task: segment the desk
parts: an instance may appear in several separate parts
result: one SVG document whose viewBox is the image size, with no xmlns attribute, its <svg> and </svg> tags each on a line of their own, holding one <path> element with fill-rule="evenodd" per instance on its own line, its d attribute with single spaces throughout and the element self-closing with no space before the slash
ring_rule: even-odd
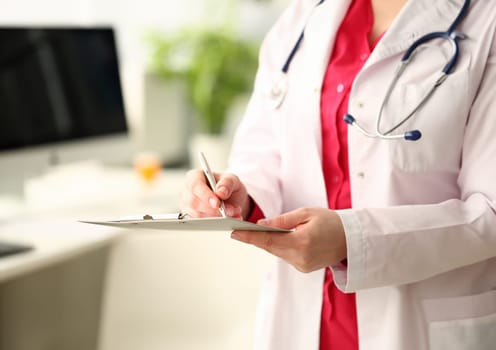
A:
<svg viewBox="0 0 496 350">
<path fill-rule="evenodd" d="M 66 219 L 29 220 L 21 222 L 17 221 L 1 226 L 0 240 L 29 243 L 35 246 L 34 250 L 29 252 L 10 256 L 0 259 L 0 283 L 16 278 L 87 253 L 107 246 L 119 236 L 120 232 L 104 227 L 94 227 Z"/>
<path fill-rule="evenodd" d="M 33 251 L 6 257 L 0 259 L 0 350 L 93 350 L 98 348 L 101 319 L 102 301 L 105 285 L 107 264 L 111 247 L 123 236 L 125 231 L 80 223 L 76 220 L 104 216 L 124 215 L 129 213 L 166 211 L 177 207 L 177 199 L 184 171 L 171 171 L 163 174 L 152 184 L 143 184 L 130 169 L 120 168 L 105 169 L 92 166 L 78 166 L 71 169 L 59 169 L 38 179 L 33 179 L 24 201 L 3 201 L 3 210 L 0 214 L 0 240 L 29 243 L 36 247 Z"/>
<path fill-rule="evenodd" d="M 92 228 L 70 220 L 29 220 L 7 224 L 1 227 L 0 239 L 13 241 L 28 242 L 36 247 L 32 252 L 24 253 L 0 259 L 0 350 L 29 350 L 42 349 L 65 350 L 85 350 L 96 349 L 98 338 L 102 291 L 108 254 L 108 248 L 119 236 L 118 232 L 103 228 Z"/>
<path fill-rule="evenodd" d="M 45 203 L 42 198 L 33 197 L 23 216 L 20 211 L 0 227 L 0 238 L 11 238 L 36 244 L 38 249 L 31 253 L 0 260 L 0 350 L 153 350 L 157 349 L 204 350 L 251 350 L 255 307 L 263 272 L 270 258 L 267 253 L 230 239 L 228 232 L 170 232 L 127 230 L 77 223 L 76 219 L 108 216 L 176 211 L 185 171 L 166 171 L 153 185 L 143 187 L 129 170 L 105 171 L 106 192 L 93 193 L 89 191 L 76 202 L 70 193 L 63 193 Z M 84 187 L 84 180 L 74 179 L 70 181 Z M 63 189 L 71 189 L 73 184 L 58 184 Z"/>
</svg>

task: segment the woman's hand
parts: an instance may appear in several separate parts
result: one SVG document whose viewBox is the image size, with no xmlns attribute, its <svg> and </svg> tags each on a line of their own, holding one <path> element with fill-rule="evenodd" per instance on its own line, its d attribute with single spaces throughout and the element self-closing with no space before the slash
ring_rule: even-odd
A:
<svg viewBox="0 0 496 350">
<path fill-rule="evenodd" d="M 188 172 L 186 178 L 186 187 L 182 194 L 181 203 L 181 211 L 187 213 L 194 217 L 204 217 L 219 216 L 220 199 L 224 201 L 226 215 L 237 218 L 245 218 L 251 209 L 251 200 L 244 185 L 236 175 L 227 173 L 222 174 L 214 173 L 217 183 L 216 187 L 213 192 L 209 186 L 202 170 L 195 169 Z"/>
<path fill-rule="evenodd" d="M 301 208 L 268 220 L 260 220 L 258 224 L 288 229 L 296 229 L 292 232 L 286 233 L 243 231 L 233 231 L 231 237 L 240 241 L 251 244 L 263 249 L 293 265 L 296 269 L 302 272 L 311 272 L 321 268 L 336 264 L 346 259 L 347 255 L 346 239 L 341 221 L 338 215 L 332 210 L 320 208 Z"/>
</svg>

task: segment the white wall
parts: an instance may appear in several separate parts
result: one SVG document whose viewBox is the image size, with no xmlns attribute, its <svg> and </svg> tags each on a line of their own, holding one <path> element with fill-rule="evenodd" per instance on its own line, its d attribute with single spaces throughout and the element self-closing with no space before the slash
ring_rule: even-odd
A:
<svg viewBox="0 0 496 350">
<path fill-rule="evenodd" d="M 164 1 L 156 0 L 59 0 L 0 0 L 0 24 L 53 24 L 57 25 L 70 24 L 82 25 L 99 24 L 109 24 L 116 27 L 121 51 L 121 58 L 124 63 L 137 58 L 142 58 L 143 53 L 138 44 L 142 44 L 142 37 L 148 28 L 153 28 L 157 27 L 166 30 L 171 30 L 185 24 L 202 22 L 205 13 L 204 6 L 205 1 L 199 0 Z M 222 4 L 223 0 L 216 0 Z"/>
<path fill-rule="evenodd" d="M 158 28 L 165 31 L 170 31 L 187 24 L 200 24 L 204 23 L 215 24 L 230 22 L 234 24 L 241 24 L 246 28 L 239 28 L 252 31 L 256 29 L 256 36 L 261 36 L 266 30 L 277 14 L 288 0 L 275 0 L 263 2 L 252 0 L 141 0 L 31 0 L 0 0 L 0 24 L 89 24 L 96 23 L 113 25 L 117 28 L 123 60 L 126 64 L 128 60 L 142 59 L 144 55 L 143 48 L 143 36 L 150 28 Z M 252 10 L 257 7 L 263 9 L 255 14 Z"/>
<path fill-rule="evenodd" d="M 84 0 L 47 0 L 43 1 L 29 0 L 0 0 L 0 6 L 2 10 L 0 12 L 0 21 L 2 24 L 35 23 L 69 23 L 85 21 L 89 20 L 91 9 L 91 2 Z"/>
</svg>

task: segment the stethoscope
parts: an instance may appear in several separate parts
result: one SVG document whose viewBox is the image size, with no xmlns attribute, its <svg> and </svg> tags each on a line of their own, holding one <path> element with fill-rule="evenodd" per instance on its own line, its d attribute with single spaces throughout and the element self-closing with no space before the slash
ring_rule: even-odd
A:
<svg viewBox="0 0 496 350">
<path fill-rule="evenodd" d="M 377 117 L 375 132 L 370 132 L 360 125 L 354 117 L 350 114 L 344 115 L 344 121 L 351 126 L 355 126 L 362 134 L 368 137 L 388 140 L 399 139 L 414 141 L 420 139 L 422 135 L 420 130 L 411 130 L 404 133 L 396 134 L 391 134 L 412 117 L 427 101 L 432 95 L 435 90 L 445 81 L 447 77 L 453 70 L 457 62 L 459 55 L 459 39 L 464 39 L 468 36 L 454 30 L 467 14 L 470 4 L 470 0 L 465 0 L 463 5 L 459 13 L 453 22 L 446 31 L 429 33 L 416 40 L 406 51 L 402 58 L 393 78 L 388 87 Z M 440 75 L 418 104 L 402 119 L 387 131 L 381 131 L 380 126 L 384 109 L 399 79 L 413 57 L 418 47 L 434 39 L 438 39 L 447 40 L 451 45 L 453 52 L 451 57 L 440 73 Z M 305 26 L 301 33 L 286 60 L 282 68 L 278 78 L 273 85 L 270 92 L 270 96 L 274 104 L 274 108 L 278 108 L 282 103 L 286 95 L 288 87 L 287 76 L 290 65 L 303 40 L 305 30 Z M 320 0 L 315 7 L 315 8 L 322 4 L 325 0 Z"/>
</svg>

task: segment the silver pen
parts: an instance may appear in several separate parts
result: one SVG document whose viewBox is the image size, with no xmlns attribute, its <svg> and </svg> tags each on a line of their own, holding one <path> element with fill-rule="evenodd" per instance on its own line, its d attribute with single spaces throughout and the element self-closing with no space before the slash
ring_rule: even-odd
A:
<svg viewBox="0 0 496 350">
<path fill-rule="evenodd" d="M 213 173 L 211 170 L 203 152 L 199 152 L 200 159 L 200 163 L 203 171 L 212 190 L 213 191 L 215 191 L 216 183 L 216 181 Z M 220 200 L 220 205 L 219 210 L 222 216 L 223 217 L 227 217 L 223 200 Z"/>
</svg>

